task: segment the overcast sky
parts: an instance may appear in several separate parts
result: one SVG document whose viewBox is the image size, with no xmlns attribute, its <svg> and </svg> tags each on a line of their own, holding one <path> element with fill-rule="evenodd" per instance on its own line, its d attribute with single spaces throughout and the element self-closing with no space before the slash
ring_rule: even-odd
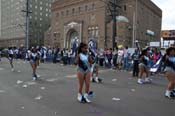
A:
<svg viewBox="0 0 175 116">
<path fill-rule="evenodd" d="M 175 30 L 175 0 L 152 0 L 156 5 L 162 9 L 163 13 L 162 28 L 164 30 Z"/>
</svg>

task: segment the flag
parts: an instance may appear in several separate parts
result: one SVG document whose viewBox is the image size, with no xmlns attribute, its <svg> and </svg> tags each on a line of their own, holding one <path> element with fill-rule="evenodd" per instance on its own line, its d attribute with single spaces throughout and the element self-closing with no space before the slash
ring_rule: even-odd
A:
<svg viewBox="0 0 175 116">
<path fill-rule="evenodd" d="M 78 44 L 78 39 L 79 38 L 75 37 L 72 48 L 72 53 L 73 55 L 76 51 L 78 47 L 79 43 Z"/>
<path fill-rule="evenodd" d="M 95 66 L 97 62 L 97 44 L 94 38 L 91 38 L 88 44 L 89 50 L 89 51 L 94 58 L 93 57 L 94 61 L 94 64 L 92 64 L 91 69 L 91 74 L 94 70 Z"/>
<path fill-rule="evenodd" d="M 97 44 L 95 40 L 93 39 L 95 38 L 91 38 L 88 44 L 89 48 L 89 50 L 92 54 L 95 58 L 97 55 Z"/>
<path fill-rule="evenodd" d="M 150 68 L 150 72 L 155 73 L 157 72 L 161 65 L 162 60 L 162 56 L 156 63 L 157 64 L 155 64 Z"/>
</svg>

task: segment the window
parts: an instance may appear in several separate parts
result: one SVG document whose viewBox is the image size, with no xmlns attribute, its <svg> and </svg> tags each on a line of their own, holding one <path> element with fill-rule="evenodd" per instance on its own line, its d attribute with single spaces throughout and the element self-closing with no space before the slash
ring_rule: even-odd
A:
<svg viewBox="0 0 175 116">
<path fill-rule="evenodd" d="M 61 11 L 61 15 L 64 16 L 64 11 Z"/>
<path fill-rule="evenodd" d="M 69 15 L 69 10 L 67 10 L 66 13 L 66 15 Z"/>
<path fill-rule="evenodd" d="M 85 11 L 87 11 L 88 10 L 88 6 L 86 5 L 85 7 Z"/>
<path fill-rule="evenodd" d="M 124 11 L 126 11 L 126 5 L 124 5 Z"/>
<path fill-rule="evenodd" d="M 75 12 L 75 8 L 72 9 L 72 14 L 76 13 Z"/>
<path fill-rule="evenodd" d="M 93 36 L 94 37 L 98 37 L 99 35 L 99 27 L 97 26 L 95 27 L 89 27 L 88 30 L 89 37 Z"/>
<path fill-rule="evenodd" d="M 81 12 L 81 7 L 77 8 L 79 9 L 79 12 Z"/>
<path fill-rule="evenodd" d="M 95 4 L 93 2 L 92 6 L 92 10 L 96 9 L 95 8 Z"/>
<path fill-rule="evenodd" d="M 40 7 L 40 11 L 41 10 L 44 8 Z"/>
<path fill-rule="evenodd" d="M 59 12 L 57 12 L 56 15 L 56 17 L 59 17 Z"/>
</svg>

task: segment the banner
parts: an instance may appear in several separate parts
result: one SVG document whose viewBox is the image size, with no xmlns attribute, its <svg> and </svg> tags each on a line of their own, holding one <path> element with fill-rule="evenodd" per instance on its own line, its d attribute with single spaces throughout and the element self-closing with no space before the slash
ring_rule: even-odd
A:
<svg viewBox="0 0 175 116">
<path fill-rule="evenodd" d="M 77 49 L 79 44 L 78 39 L 79 38 L 75 37 L 72 48 L 72 54 L 74 54 L 75 53 Z"/>
</svg>

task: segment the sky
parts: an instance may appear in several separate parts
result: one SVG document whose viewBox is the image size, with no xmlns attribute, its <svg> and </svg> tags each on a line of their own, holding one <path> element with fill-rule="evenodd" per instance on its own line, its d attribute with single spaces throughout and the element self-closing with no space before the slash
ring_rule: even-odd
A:
<svg viewBox="0 0 175 116">
<path fill-rule="evenodd" d="M 162 30 L 175 30 L 175 0 L 151 0 L 161 9 L 162 9 L 163 14 L 162 25 Z"/>
</svg>

